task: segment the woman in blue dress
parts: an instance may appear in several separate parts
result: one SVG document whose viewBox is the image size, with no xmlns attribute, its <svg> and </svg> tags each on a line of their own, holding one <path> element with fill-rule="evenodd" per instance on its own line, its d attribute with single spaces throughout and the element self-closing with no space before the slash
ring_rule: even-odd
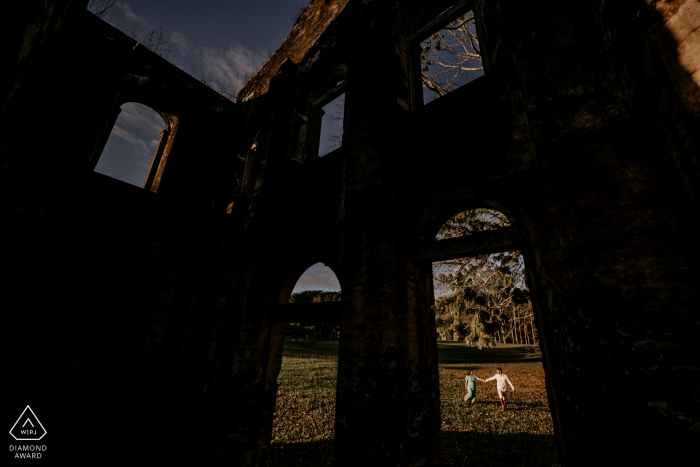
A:
<svg viewBox="0 0 700 467">
<path fill-rule="evenodd" d="M 480 381 L 485 382 L 485 380 L 479 378 L 473 374 L 473 369 L 467 369 L 467 375 L 465 378 L 465 389 L 467 389 L 468 394 L 464 397 L 465 402 L 470 401 L 472 405 L 475 403 L 476 395 L 476 381 Z"/>
</svg>

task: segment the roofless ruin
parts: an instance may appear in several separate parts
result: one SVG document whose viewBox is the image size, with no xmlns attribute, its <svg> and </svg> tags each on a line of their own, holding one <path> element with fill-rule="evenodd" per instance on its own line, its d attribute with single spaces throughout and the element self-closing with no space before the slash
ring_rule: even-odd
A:
<svg viewBox="0 0 700 467">
<path fill-rule="evenodd" d="M 340 323 L 334 453 L 336 466 L 441 466 L 440 415 L 431 261 L 515 249 L 523 251 L 541 345 L 559 456 L 565 466 L 588 465 L 592 458 L 646 466 L 654 456 L 679 461 L 700 443 L 698 387 L 700 254 L 696 224 L 700 181 L 700 5 L 696 0 L 648 1 L 515 2 L 499 0 L 313 0 L 280 48 L 232 102 L 85 10 L 87 0 L 35 0 L 4 17 L 1 134 L 0 222 L 4 241 L 2 299 L 8 352 L 6 380 L 16 404 L 30 403 L 51 436 L 81 425 L 84 449 L 106 449 L 115 456 L 143 444 L 155 458 L 249 467 L 267 463 L 285 323 L 321 319 Z M 426 103 L 421 84 L 421 42 L 466 11 L 472 12 L 485 73 L 443 96 Z M 122 105 L 133 101 L 159 112 L 166 123 L 143 189 L 93 172 Z M 305 268 L 321 260 L 337 274 L 343 290 L 343 301 L 296 306 L 286 305 L 295 283 Z M 434 240 L 438 227 L 456 213 L 485 206 L 505 213 L 512 227 L 444 242 Z M 318 158 L 324 105 L 344 94 L 342 145 Z M 58 413 L 50 423 L 31 399 Z"/>
</svg>

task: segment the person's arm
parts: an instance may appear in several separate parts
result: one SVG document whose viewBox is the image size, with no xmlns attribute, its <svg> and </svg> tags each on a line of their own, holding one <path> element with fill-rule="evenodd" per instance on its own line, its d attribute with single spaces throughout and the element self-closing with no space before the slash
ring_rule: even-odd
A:
<svg viewBox="0 0 700 467">
<path fill-rule="evenodd" d="M 496 376 L 492 376 L 492 377 L 485 380 L 484 381 L 484 382 L 488 382 L 493 380 L 496 379 Z"/>
<path fill-rule="evenodd" d="M 510 386 L 513 392 L 514 393 L 515 393 L 515 389 L 512 383 L 507 375 L 504 375 L 506 380 Z"/>
<path fill-rule="evenodd" d="M 468 382 L 466 378 L 465 379 L 465 389 L 468 389 Z"/>
</svg>

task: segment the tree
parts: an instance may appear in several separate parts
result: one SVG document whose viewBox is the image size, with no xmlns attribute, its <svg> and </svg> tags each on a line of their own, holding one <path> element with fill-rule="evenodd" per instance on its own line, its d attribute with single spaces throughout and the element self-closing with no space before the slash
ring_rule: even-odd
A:
<svg viewBox="0 0 700 467">
<path fill-rule="evenodd" d="M 434 283 L 438 296 L 434 306 L 437 330 L 442 338 L 464 339 L 468 346 L 475 346 L 481 349 L 494 347 L 499 335 L 505 335 L 505 329 L 511 325 L 514 317 L 532 314 L 525 282 L 523 257 L 517 252 L 504 252 L 493 254 L 434 263 L 433 268 Z M 438 239 L 452 238 L 477 232 L 487 231 L 509 226 L 507 219 L 501 212 L 487 209 L 475 209 L 458 214 L 446 222 L 438 233 Z"/>
<path fill-rule="evenodd" d="M 483 70 L 480 46 L 476 31 L 475 18 L 473 12 L 469 11 L 440 30 L 421 43 L 421 66 L 422 86 L 434 93 L 437 97 L 443 96 L 468 81 L 469 75 Z"/>
<path fill-rule="evenodd" d="M 307 303 L 332 302 L 341 300 L 341 292 L 331 292 L 315 290 L 293 293 L 290 299 L 290 303 Z M 318 323 L 314 325 L 315 338 L 321 340 L 337 337 L 340 326 L 326 323 Z M 290 333 L 300 333 L 304 325 L 297 323 L 289 323 Z"/>
<path fill-rule="evenodd" d="M 104 17 L 108 10 L 112 8 L 116 2 L 116 0 L 90 0 L 87 6 L 88 11 L 89 11 L 99 18 Z"/>
<path fill-rule="evenodd" d="M 343 128 L 343 124 L 345 108 L 345 93 L 332 101 L 333 108 L 328 111 L 325 116 L 329 119 L 330 123 L 335 129 L 329 137 L 329 139 L 333 147 L 340 147 L 342 144 Z"/>
</svg>

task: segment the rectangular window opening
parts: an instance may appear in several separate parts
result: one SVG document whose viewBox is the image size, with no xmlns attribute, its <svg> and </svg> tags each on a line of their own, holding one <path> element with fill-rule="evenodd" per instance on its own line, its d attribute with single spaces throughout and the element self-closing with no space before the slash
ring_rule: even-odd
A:
<svg viewBox="0 0 700 467">
<path fill-rule="evenodd" d="M 484 60 L 482 60 L 482 44 L 477 33 L 477 9 L 463 10 L 463 6 L 457 5 L 440 16 L 416 33 L 415 39 L 419 49 L 421 94 L 423 105 L 431 102 L 484 75 Z M 444 17 L 445 23 L 439 24 L 440 17 Z M 457 16 L 451 11 L 456 11 Z"/>
<path fill-rule="evenodd" d="M 318 157 L 322 157 L 342 146 L 344 117 L 345 109 L 345 93 L 343 93 L 322 107 L 322 115 L 321 132 Z"/>
</svg>

